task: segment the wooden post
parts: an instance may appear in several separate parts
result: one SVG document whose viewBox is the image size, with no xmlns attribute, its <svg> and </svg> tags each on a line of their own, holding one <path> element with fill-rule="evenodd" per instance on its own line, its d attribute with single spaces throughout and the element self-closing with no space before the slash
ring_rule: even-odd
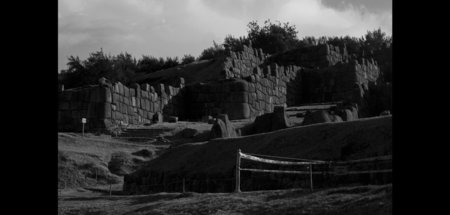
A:
<svg viewBox="0 0 450 215">
<path fill-rule="evenodd" d="M 313 190 L 313 185 L 312 170 L 312 164 L 311 162 L 309 166 L 310 174 L 310 186 L 312 192 Z"/>
<path fill-rule="evenodd" d="M 185 178 L 183 178 L 182 185 L 182 192 L 185 193 Z"/>
<path fill-rule="evenodd" d="M 236 163 L 236 171 L 235 176 L 236 180 L 235 185 L 235 192 L 239 193 L 240 191 L 241 193 L 240 186 L 240 163 L 241 157 L 240 159 L 241 151 L 239 148 L 237 152 Z"/>
<path fill-rule="evenodd" d="M 109 186 L 110 184 L 109 193 L 110 198 L 112 194 L 112 186 L 110 181 Z"/>
<path fill-rule="evenodd" d="M 96 173 L 95 171 L 96 184 L 97 186 L 98 182 L 98 169 L 95 169 Z"/>
<path fill-rule="evenodd" d="M 82 123 L 82 135 L 84 138 L 84 123 Z"/>
</svg>

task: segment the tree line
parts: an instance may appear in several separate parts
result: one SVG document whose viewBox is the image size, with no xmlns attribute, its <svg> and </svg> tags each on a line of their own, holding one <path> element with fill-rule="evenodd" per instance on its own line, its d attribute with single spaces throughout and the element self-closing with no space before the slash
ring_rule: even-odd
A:
<svg viewBox="0 0 450 215">
<path fill-rule="evenodd" d="M 265 53 L 272 54 L 283 52 L 292 49 L 326 43 L 332 45 L 341 47 L 346 46 L 349 53 L 354 54 L 360 57 L 373 58 L 378 62 L 385 81 L 392 82 L 392 37 L 388 36 L 380 29 L 369 31 L 363 36 L 359 38 L 347 36 L 342 37 L 305 37 L 302 39 L 297 38 L 298 32 L 295 26 L 288 23 L 274 22 L 266 20 L 263 25 L 259 25 L 256 21 L 249 22 L 246 36 L 236 37 L 228 34 L 221 45 L 214 41 L 212 46 L 203 50 L 197 58 L 187 53 L 183 58 L 173 57 L 159 58 L 145 55 L 141 58 L 137 60 L 128 53 L 121 53 L 115 56 L 105 54 L 102 50 L 91 53 L 87 59 L 81 61 L 79 57 L 70 56 L 67 63 L 68 69 L 60 73 L 59 78 L 59 82 L 67 88 L 71 88 L 91 84 L 95 84 L 100 77 L 105 77 L 113 82 L 119 81 L 127 85 L 131 84 L 135 75 L 139 73 L 150 73 L 180 65 L 188 64 L 198 60 L 213 59 L 225 53 L 225 46 L 234 51 L 242 51 L 244 45 L 251 45 L 255 48 L 261 48 Z"/>
</svg>

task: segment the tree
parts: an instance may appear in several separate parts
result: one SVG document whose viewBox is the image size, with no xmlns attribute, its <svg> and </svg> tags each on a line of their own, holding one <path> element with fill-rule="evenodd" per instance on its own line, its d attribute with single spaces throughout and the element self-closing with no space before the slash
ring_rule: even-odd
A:
<svg viewBox="0 0 450 215">
<path fill-rule="evenodd" d="M 113 68 L 112 73 L 108 74 L 105 75 L 107 79 L 109 75 L 109 79 L 113 81 L 119 81 L 125 84 L 130 84 L 132 81 L 134 76 L 137 69 L 137 64 L 136 59 L 132 58 L 130 54 L 125 52 L 120 54 L 113 58 L 112 63 L 113 64 Z"/>
<path fill-rule="evenodd" d="M 252 43 L 253 47 L 257 48 L 261 48 L 266 53 L 272 54 L 285 51 L 296 47 L 299 45 L 299 41 L 297 37 L 298 32 L 295 26 L 291 26 L 288 22 L 284 23 L 280 23 L 279 21 L 275 24 L 270 21 L 271 20 L 266 20 L 263 27 L 258 25 L 257 21 L 253 21 L 248 24 L 248 38 Z"/>
<path fill-rule="evenodd" d="M 218 45 L 214 40 L 213 42 L 213 46 L 208 48 L 204 50 L 203 50 L 198 59 L 198 60 L 213 59 L 222 55 L 223 55 L 225 50 L 224 49 L 221 45 Z"/>
<path fill-rule="evenodd" d="M 181 63 L 182 65 L 191 63 L 195 61 L 195 57 L 189 54 L 186 55 L 185 54 L 181 61 Z"/>
<path fill-rule="evenodd" d="M 232 52 L 233 51 L 236 52 L 243 51 L 243 46 L 246 45 L 248 46 L 250 40 L 246 37 L 245 36 L 243 37 L 235 38 L 231 35 L 227 35 L 224 40 L 224 46 L 228 46 Z"/>
<path fill-rule="evenodd" d="M 175 58 L 170 57 L 166 57 L 166 60 L 163 66 L 163 69 L 165 69 L 177 66 L 180 64 L 178 58 L 179 57 L 173 57 Z"/>
<path fill-rule="evenodd" d="M 142 59 L 139 60 L 137 64 L 137 73 L 151 73 L 159 70 L 163 68 L 165 61 L 164 63 L 164 59 L 160 58 L 160 61 L 159 59 L 152 56 L 143 56 Z"/>
</svg>

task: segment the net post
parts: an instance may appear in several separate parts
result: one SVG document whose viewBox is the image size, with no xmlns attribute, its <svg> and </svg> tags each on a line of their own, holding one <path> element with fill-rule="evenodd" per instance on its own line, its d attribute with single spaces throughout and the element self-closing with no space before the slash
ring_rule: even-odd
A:
<svg viewBox="0 0 450 215">
<path fill-rule="evenodd" d="M 309 164 L 310 178 L 310 188 L 312 192 L 313 190 L 313 184 L 312 169 L 312 163 Z"/>
<path fill-rule="evenodd" d="M 240 166 L 241 154 L 241 150 L 239 149 L 237 150 L 236 163 L 236 167 L 235 180 L 236 178 L 235 185 L 235 192 L 237 193 L 241 192 L 240 187 Z"/>
</svg>

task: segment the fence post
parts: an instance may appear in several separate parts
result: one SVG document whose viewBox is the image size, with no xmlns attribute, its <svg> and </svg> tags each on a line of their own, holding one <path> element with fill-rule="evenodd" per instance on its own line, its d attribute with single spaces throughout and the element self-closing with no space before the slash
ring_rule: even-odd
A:
<svg viewBox="0 0 450 215">
<path fill-rule="evenodd" d="M 236 169 L 235 178 L 236 178 L 235 191 L 236 192 L 238 193 L 241 192 L 240 187 L 240 163 L 241 157 L 240 159 L 241 151 L 239 148 L 237 151 Z"/>
<path fill-rule="evenodd" d="M 185 193 L 185 178 L 183 178 L 182 185 L 182 192 Z"/>
<path fill-rule="evenodd" d="M 112 192 L 112 186 L 110 181 L 109 186 L 110 184 L 109 191 L 109 195 L 111 198 Z"/>
<path fill-rule="evenodd" d="M 312 169 L 312 164 L 311 162 L 309 166 L 310 174 L 310 186 L 312 192 L 313 190 L 313 184 Z"/>
</svg>

